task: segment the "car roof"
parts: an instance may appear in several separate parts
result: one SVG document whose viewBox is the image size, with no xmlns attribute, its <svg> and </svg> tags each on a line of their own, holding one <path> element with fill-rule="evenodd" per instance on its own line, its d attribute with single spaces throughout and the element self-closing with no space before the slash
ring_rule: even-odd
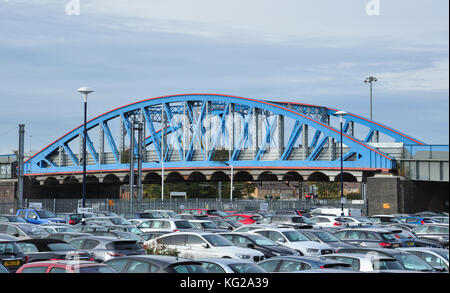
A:
<svg viewBox="0 0 450 293">
<path fill-rule="evenodd" d="M 390 248 L 375 248 L 357 247 L 354 247 L 350 248 L 343 248 L 338 251 L 345 250 L 350 250 L 361 251 L 365 251 L 368 253 L 374 251 L 388 255 L 400 254 L 404 254 L 405 253 L 401 251 L 396 249 Z M 346 253 L 348 252 L 344 252 L 342 253 Z M 340 251 L 339 253 L 341 253 Z"/>
<path fill-rule="evenodd" d="M 336 254 L 331 254 L 323 255 L 322 257 L 336 256 L 339 257 L 350 257 L 362 259 L 367 259 L 371 260 L 376 259 L 382 259 L 397 260 L 394 258 L 389 256 L 381 255 L 367 254 L 349 253 L 334 253 Z"/>
<path fill-rule="evenodd" d="M 211 262 L 224 265 L 237 264 L 239 263 L 240 264 L 244 263 L 249 264 L 254 264 L 253 262 L 246 260 L 240 259 L 222 258 L 198 258 L 200 259 L 195 259 L 200 262 L 204 261 L 207 262 Z"/>
<path fill-rule="evenodd" d="M 68 243 L 64 241 L 59 239 L 49 238 L 33 238 L 31 239 L 25 239 L 17 241 L 17 243 L 26 243 L 41 244 L 58 243 Z"/>
<path fill-rule="evenodd" d="M 382 227 L 378 228 L 347 228 L 341 229 L 338 231 L 336 232 L 347 231 L 364 231 L 368 232 L 385 233 L 392 233 L 392 230 L 387 229 Z"/>
<path fill-rule="evenodd" d="M 177 263 L 183 262 L 196 263 L 200 264 L 195 260 L 174 256 L 160 255 L 127 255 L 129 256 L 116 257 L 111 260 L 127 259 L 146 260 L 152 261 L 161 265 L 171 265 Z M 106 261 L 107 265 L 108 261 Z"/>
</svg>

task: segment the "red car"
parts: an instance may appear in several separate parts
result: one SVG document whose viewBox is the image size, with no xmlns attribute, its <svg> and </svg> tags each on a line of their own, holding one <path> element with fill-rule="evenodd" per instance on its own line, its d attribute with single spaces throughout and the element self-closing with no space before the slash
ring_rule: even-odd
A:
<svg viewBox="0 0 450 293">
<path fill-rule="evenodd" d="M 257 215 L 247 214 L 232 214 L 234 215 L 226 216 L 225 215 L 224 219 L 234 219 L 232 220 L 238 221 L 244 224 L 251 224 L 255 223 L 260 220 L 261 220 L 261 216 Z"/>
<path fill-rule="evenodd" d="M 18 269 L 15 273 L 118 273 L 116 270 L 107 265 L 91 261 L 85 261 L 63 260 L 58 260 L 54 261 L 33 262 L 25 264 Z"/>
</svg>

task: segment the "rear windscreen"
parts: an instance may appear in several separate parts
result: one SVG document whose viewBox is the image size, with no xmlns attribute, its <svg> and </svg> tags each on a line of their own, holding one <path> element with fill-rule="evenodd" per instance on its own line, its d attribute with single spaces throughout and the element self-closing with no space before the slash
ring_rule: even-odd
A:
<svg viewBox="0 0 450 293">
<path fill-rule="evenodd" d="M 135 242 L 137 241 L 116 241 L 118 242 L 113 242 L 109 243 L 105 246 L 107 249 L 116 250 L 138 250 L 142 248 Z"/>
</svg>

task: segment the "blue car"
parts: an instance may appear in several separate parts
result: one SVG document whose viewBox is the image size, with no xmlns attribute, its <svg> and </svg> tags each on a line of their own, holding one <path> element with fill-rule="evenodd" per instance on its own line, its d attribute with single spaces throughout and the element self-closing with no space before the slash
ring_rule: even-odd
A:
<svg viewBox="0 0 450 293">
<path fill-rule="evenodd" d="M 51 223 L 66 223 L 66 220 L 56 217 L 56 215 L 51 212 L 46 210 L 32 209 L 19 209 L 16 214 L 16 215 L 21 217 L 25 219 L 28 223 L 36 224 Z"/>
<path fill-rule="evenodd" d="M 406 217 L 403 219 L 402 220 L 403 222 L 409 224 L 422 225 L 427 224 L 436 223 L 434 220 L 428 217 L 410 216 L 411 217 Z"/>
</svg>

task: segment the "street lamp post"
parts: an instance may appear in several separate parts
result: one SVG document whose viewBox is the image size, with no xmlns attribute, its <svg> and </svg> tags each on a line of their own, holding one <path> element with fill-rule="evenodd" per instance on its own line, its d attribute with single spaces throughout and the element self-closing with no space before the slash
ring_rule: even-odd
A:
<svg viewBox="0 0 450 293">
<path fill-rule="evenodd" d="M 369 83 L 370 87 L 370 119 L 371 121 L 373 117 L 372 116 L 372 84 L 373 82 L 377 82 L 379 80 L 376 77 L 372 76 L 368 77 L 364 80 L 365 83 Z"/>
<path fill-rule="evenodd" d="M 85 208 L 86 194 L 86 148 L 87 132 L 86 128 L 87 112 L 87 98 L 88 94 L 94 92 L 94 91 L 86 87 L 82 87 L 77 90 L 77 91 L 83 94 L 84 98 L 84 121 L 83 142 L 83 148 L 82 152 L 83 152 L 82 156 L 83 164 L 83 173 L 82 192 L 82 207 Z"/>
<path fill-rule="evenodd" d="M 340 117 L 340 187 L 341 207 L 341 216 L 344 216 L 344 203 L 343 184 L 343 116 L 348 114 L 346 112 L 342 111 L 337 111 L 339 112 L 334 113 Z"/>
</svg>

